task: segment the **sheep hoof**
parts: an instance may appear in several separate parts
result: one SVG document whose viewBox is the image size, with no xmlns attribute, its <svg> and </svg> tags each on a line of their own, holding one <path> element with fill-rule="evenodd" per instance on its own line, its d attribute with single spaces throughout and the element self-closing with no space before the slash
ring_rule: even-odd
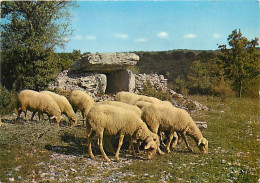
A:
<svg viewBox="0 0 260 183">
<path fill-rule="evenodd" d="M 165 150 L 168 152 L 166 153 L 170 153 L 171 152 L 170 149 Z"/>
<path fill-rule="evenodd" d="M 108 158 L 105 160 L 109 163 L 111 163 L 111 160 Z"/>
</svg>

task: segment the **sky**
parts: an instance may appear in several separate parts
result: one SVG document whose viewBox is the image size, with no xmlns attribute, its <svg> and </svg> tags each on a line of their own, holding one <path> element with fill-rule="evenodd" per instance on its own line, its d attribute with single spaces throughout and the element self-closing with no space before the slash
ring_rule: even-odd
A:
<svg viewBox="0 0 260 183">
<path fill-rule="evenodd" d="M 113 52 L 146 51 L 165 51 L 177 49 L 208 50 L 214 50 L 218 49 L 218 45 L 228 44 L 227 39 L 228 35 L 235 29 L 240 29 L 242 34 L 250 40 L 256 37 L 260 39 L 260 1 L 256 0 L 238 0 L 234 1 L 230 0 L 203 0 L 199 1 L 195 0 L 176 0 L 174 1 L 77 1 L 78 7 L 72 10 L 72 29 L 75 31 L 71 37 L 66 38 L 67 43 L 64 49 L 57 48 L 56 52 L 71 52 L 74 50 L 81 50 L 81 53 L 88 52 L 94 53 L 98 52 L 102 53 Z"/>
</svg>

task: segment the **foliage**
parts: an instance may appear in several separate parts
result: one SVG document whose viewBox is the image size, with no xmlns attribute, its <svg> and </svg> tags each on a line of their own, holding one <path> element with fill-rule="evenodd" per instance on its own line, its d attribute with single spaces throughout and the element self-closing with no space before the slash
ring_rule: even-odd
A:
<svg viewBox="0 0 260 183">
<path fill-rule="evenodd" d="M 14 91 L 9 92 L 7 89 L 0 84 L 0 115 L 3 115 L 8 114 L 12 112 L 14 112 L 15 106 L 16 108 L 16 100 L 17 102 L 16 92 Z"/>
<path fill-rule="evenodd" d="M 2 61 L 2 72 L 3 76 L 2 81 L 3 85 L 9 89 L 13 88 L 17 91 L 25 88 L 37 90 L 41 90 L 46 87 L 51 79 L 55 70 L 52 66 L 52 62 L 51 58 L 56 46 L 64 46 L 66 37 L 72 33 L 69 27 L 69 20 L 70 14 L 68 10 L 73 4 L 72 2 L 68 1 L 17 1 L 7 2 L 5 1 L 1 3 L 2 17 L 1 17 L 4 22 L 1 26 L 1 33 Z"/>
<path fill-rule="evenodd" d="M 243 93 L 243 87 L 245 84 L 244 82 L 248 79 L 252 79 L 259 75 L 260 73 L 259 69 L 260 65 L 258 56 L 256 51 L 256 47 L 258 44 L 258 38 L 256 38 L 250 41 L 245 37 L 243 37 L 241 31 L 234 30 L 228 37 L 228 43 L 231 48 L 229 50 L 226 45 L 221 45 L 219 46 L 221 53 L 220 58 L 222 62 L 221 61 L 221 66 L 223 67 L 225 72 L 225 76 L 232 80 L 233 81 L 233 85 L 239 97 L 241 97 Z"/>
</svg>

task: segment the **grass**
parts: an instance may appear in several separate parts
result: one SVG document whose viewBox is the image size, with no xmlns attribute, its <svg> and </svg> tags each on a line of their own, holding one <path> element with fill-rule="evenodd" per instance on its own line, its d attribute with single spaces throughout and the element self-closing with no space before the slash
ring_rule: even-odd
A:
<svg viewBox="0 0 260 183">
<path fill-rule="evenodd" d="M 9 182 L 13 180 L 21 182 L 30 182 L 34 180 L 42 181 L 47 180 L 51 182 L 62 182 L 62 177 L 66 177 L 73 182 L 81 181 L 106 182 L 112 181 L 127 182 L 211 182 L 250 182 L 255 183 L 259 181 L 260 177 L 260 129 L 259 100 L 255 99 L 242 99 L 232 98 L 224 99 L 213 97 L 190 96 L 193 100 L 197 100 L 211 109 L 210 111 L 197 111 L 193 116 L 194 120 L 206 121 L 208 125 L 207 129 L 202 130 L 203 136 L 209 140 L 209 155 L 201 155 L 192 140 L 190 143 L 194 149 L 194 153 L 188 152 L 183 143 L 179 144 L 177 149 L 170 153 L 163 156 L 157 156 L 152 160 L 130 159 L 130 163 L 125 163 L 125 155 L 123 151 L 121 154 L 122 164 L 117 163 L 107 164 L 103 162 L 95 143 L 92 145 L 97 149 L 94 149 L 94 154 L 98 154 L 98 161 L 91 160 L 88 155 L 84 129 L 78 128 L 71 128 L 66 126 L 58 127 L 45 121 L 24 123 L 14 123 L 12 118 L 8 119 L 4 118 L 2 127 L 0 129 L 0 181 L 5 182 Z M 58 159 L 59 156 L 66 156 L 68 159 Z M 44 172 L 49 174 L 45 177 L 41 176 Z M 56 176 L 54 172 L 59 172 Z"/>
</svg>

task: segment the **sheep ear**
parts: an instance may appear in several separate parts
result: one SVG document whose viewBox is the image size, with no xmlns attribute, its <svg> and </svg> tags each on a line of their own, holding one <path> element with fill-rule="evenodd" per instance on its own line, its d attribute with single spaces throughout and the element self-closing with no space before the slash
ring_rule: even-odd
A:
<svg viewBox="0 0 260 183">
<path fill-rule="evenodd" d="M 51 120 L 55 118 L 55 116 L 53 116 L 49 118 L 51 119 Z"/>
<path fill-rule="evenodd" d="M 204 138 L 200 138 L 198 142 L 198 146 L 204 145 L 204 147 L 207 143 L 207 140 Z"/>
<path fill-rule="evenodd" d="M 153 141 L 152 141 L 148 142 L 148 144 L 143 148 L 146 150 L 150 148 L 154 149 L 158 147 L 157 146 L 155 142 Z"/>
<path fill-rule="evenodd" d="M 134 136 L 136 138 L 134 139 L 139 139 L 143 131 L 141 127 L 139 127 L 136 132 Z"/>
<path fill-rule="evenodd" d="M 151 141 L 143 148 L 146 150 L 150 148 L 151 146 L 151 142 L 153 141 Z"/>
</svg>

